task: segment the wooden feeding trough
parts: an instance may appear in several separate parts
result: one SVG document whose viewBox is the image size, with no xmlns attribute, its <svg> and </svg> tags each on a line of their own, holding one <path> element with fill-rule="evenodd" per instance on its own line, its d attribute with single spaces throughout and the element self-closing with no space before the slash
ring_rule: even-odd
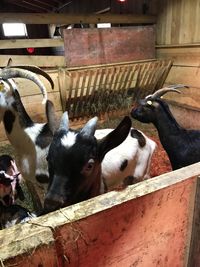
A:
<svg viewBox="0 0 200 267">
<path fill-rule="evenodd" d="M 199 184 L 200 162 L 187 167 L 138 183 L 120 191 L 113 191 L 80 203 L 59 210 L 32 220 L 27 223 L 14 226 L 0 232 L 0 256 L 1 266 L 31 267 L 40 266 L 46 267 L 77 266 L 82 267 L 130 266 L 147 267 L 164 266 L 195 267 L 200 266 L 199 246 L 200 248 L 200 232 L 199 226 L 200 212 L 199 208 L 200 198 L 200 188 Z"/>
</svg>

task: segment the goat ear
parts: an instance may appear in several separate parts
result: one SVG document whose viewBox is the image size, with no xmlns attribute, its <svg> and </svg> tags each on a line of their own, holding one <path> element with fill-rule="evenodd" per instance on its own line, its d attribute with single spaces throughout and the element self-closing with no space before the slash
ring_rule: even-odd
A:
<svg viewBox="0 0 200 267">
<path fill-rule="evenodd" d="M 119 145 L 125 140 L 129 133 L 132 123 L 131 124 L 131 119 L 127 116 L 124 117 L 124 118 L 116 128 L 106 136 L 100 140 L 98 142 L 98 156 L 100 161 L 102 161 L 106 153 L 110 151 L 112 149 Z"/>
<path fill-rule="evenodd" d="M 16 89 L 13 94 L 15 101 L 15 106 L 19 115 L 24 114 L 22 115 L 24 119 L 23 118 L 23 123 L 27 122 L 31 123 L 33 122 L 32 120 L 26 111 L 26 109 L 24 107 L 23 103 L 22 103 L 20 95 L 17 89 Z"/>
<path fill-rule="evenodd" d="M 97 117 L 93 117 L 95 118 L 90 119 L 81 130 L 80 133 L 80 134 L 85 136 L 85 137 L 89 136 L 87 137 L 94 135 L 96 128 L 96 126 L 98 118 Z"/>
<path fill-rule="evenodd" d="M 58 128 L 59 124 L 56 116 L 55 109 L 53 102 L 49 100 L 47 100 L 46 105 L 46 115 L 48 124 L 50 129 L 53 134 L 54 134 L 54 133 Z"/>
<path fill-rule="evenodd" d="M 65 129 L 67 132 L 69 129 L 69 122 L 68 113 L 69 112 L 65 111 L 62 116 L 61 119 L 59 129 Z"/>
</svg>

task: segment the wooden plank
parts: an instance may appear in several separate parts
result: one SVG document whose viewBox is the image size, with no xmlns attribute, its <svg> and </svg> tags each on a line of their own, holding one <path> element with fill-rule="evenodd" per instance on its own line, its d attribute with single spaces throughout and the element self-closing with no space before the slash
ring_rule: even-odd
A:
<svg viewBox="0 0 200 267">
<path fill-rule="evenodd" d="M 165 82 L 169 84 L 181 83 L 189 86 L 190 87 L 199 88 L 200 76 L 200 72 L 199 67 L 192 67 L 176 66 L 172 66 L 172 67 Z"/>
<path fill-rule="evenodd" d="M 154 58 L 151 59 L 140 60 L 126 61 L 125 61 L 113 63 L 99 64 L 83 66 L 73 67 L 69 67 L 67 68 L 69 72 L 70 71 L 80 70 L 87 69 L 93 69 L 101 67 L 111 67 L 123 65 L 133 65 L 137 63 L 145 63 L 155 61 L 157 60 Z"/>
<path fill-rule="evenodd" d="M 34 266 L 38 266 L 37 258 L 38 252 L 42 257 L 42 264 L 49 258 L 52 262 L 43 266 L 82 266 L 92 267 L 98 260 L 98 266 L 110 267 L 131 266 L 137 265 L 143 267 L 166 266 L 164 267 L 177 266 L 188 266 L 189 250 L 191 239 L 191 231 L 193 223 L 193 218 L 197 177 L 200 173 L 200 162 L 187 167 L 132 185 L 121 191 L 113 191 L 88 200 L 56 211 L 44 216 L 33 219 L 27 223 L 20 225 L 20 224 L 0 232 L 0 256 L 2 263 L 8 266 L 15 262 L 17 267 Z M 49 250 L 41 251 L 46 240 L 47 248 L 50 244 Z M 29 265 L 24 264 L 27 260 L 27 255 L 31 255 Z M 21 265 L 19 265 L 16 255 L 21 256 Z M 52 245 L 57 248 L 55 253 Z M 199 232 L 196 238 L 200 239 Z M 50 252 L 54 259 L 49 256 Z M 46 230 L 46 234 L 42 232 Z"/>
<path fill-rule="evenodd" d="M 200 221 L 200 179 L 197 179 L 196 195 L 195 198 L 194 215 L 193 223 L 191 229 L 191 242 L 189 250 L 189 254 L 188 267 L 190 267 L 199 266 L 200 262 Z"/>
<path fill-rule="evenodd" d="M 200 41 L 199 34 L 200 30 L 199 21 L 199 11 L 200 9 L 198 0 L 189 1 L 187 0 L 167 0 L 163 1 L 158 1 L 158 7 L 157 30 L 157 44 L 174 44 L 195 43 Z"/>
<path fill-rule="evenodd" d="M 63 68 L 61 69 L 60 67 L 58 74 L 58 82 L 60 95 L 60 99 L 62 107 L 63 112 L 65 111 L 66 107 L 66 96 L 67 84 L 66 79 L 67 77 L 64 69 Z"/>
<path fill-rule="evenodd" d="M 169 106 L 170 110 L 178 123 L 178 124 L 184 128 L 189 129 L 195 129 L 199 130 L 200 128 L 200 107 L 191 105 L 191 99 L 189 98 L 183 101 L 179 99 L 177 101 L 176 97 L 175 100 L 166 100 Z M 197 103 L 198 105 L 200 104 L 198 103 Z"/>
<path fill-rule="evenodd" d="M 114 23 L 114 24 L 118 23 L 123 24 L 123 23 L 128 24 L 134 23 L 139 24 L 152 24 L 156 23 L 156 16 L 147 15 L 125 14 L 127 15 L 119 14 L 80 14 L 76 14 L 70 15 L 72 14 L 59 13 L 61 14 L 55 13 L 8 13 L 0 13 L 0 23 L 11 22 L 16 22 L 28 24 L 73 24 L 84 23 L 88 24 L 93 23 L 95 24 L 100 23 Z"/>
<path fill-rule="evenodd" d="M 184 46 L 173 45 L 175 46 L 160 46 L 162 47 L 158 46 L 156 49 L 156 54 L 157 58 L 164 59 L 169 59 L 173 60 L 173 64 L 176 65 L 195 66 L 199 66 L 200 58 L 200 45 L 194 45 L 188 44 Z"/>
<path fill-rule="evenodd" d="M 0 49 L 9 49 L 24 48 L 31 47 L 35 48 L 40 47 L 55 47 L 64 46 L 63 39 L 61 38 L 56 38 L 52 39 L 48 38 L 50 39 L 14 39 L 4 40 L 0 40 Z"/>
<path fill-rule="evenodd" d="M 53 233 L 49 227 L 43 228 L 33 224 L 30 230 L 30 225 L 26 224 L 22 224 L 18 229 L 10 228 L 9 231 L 5 230 L 1 230 L 0 245 L 0 258 L 1 266 L 31 267 L 36 266 L 46 266 L 53 267 L 58 266 L 58 259 L 56 253 L 55 241 L 54 238 Z M 13 254 L 13 258 L 9 257 Z M 40 247 L 38 250 L 38 246 Z"/>
<path fill-rule="evenodd" d="M 9 58 L 12 58 L 13 62 L 13 65 L 24 64 L 35 65 L 39 67 L 45 67 L 43 68 L 51 67 L 55 68 L 56 67 L 65 67 L 66 65 L 64 56 L 46 56 L 48 55 L 43 56 L 39 56 L 33 55 L 35 56 L 26 55 L 28 56 L 20 55 L 1 55 L 0 58 L 0 67 L 5 67 L 7 64 Z"/>
</svg>

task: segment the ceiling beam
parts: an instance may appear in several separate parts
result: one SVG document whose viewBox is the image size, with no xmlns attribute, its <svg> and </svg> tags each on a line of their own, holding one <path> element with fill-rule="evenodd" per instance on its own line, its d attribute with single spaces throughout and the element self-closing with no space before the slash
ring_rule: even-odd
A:
<svg viewBox="0 0 200 267">
<path fill-rule="evenodd" d="M 27 24 L 63 24 L 84 23 L 88 24 L 93 23 L 95 24 L 100 23 L 126 24 L 152 24 L 156 23 L 156 16 L 145 15 L 127 14 L 72 14 L 68 14 L 64 13 L 60 14 L 54 13 L 0 13 L 0 23 L 11 22 L 19 22 Z"/>
<path fill-rule="evenodd" d="M 64 46 L 64 42 L 62 38 L 58 38 L 52 39 L 48 38 L 42 39 L 16 39 L 0 40 L 0 50 L 3 49 L 10 49 L 25 48 L 32 47 L 36 48 L 53 47 L 57 47 Z"/>
</svg>

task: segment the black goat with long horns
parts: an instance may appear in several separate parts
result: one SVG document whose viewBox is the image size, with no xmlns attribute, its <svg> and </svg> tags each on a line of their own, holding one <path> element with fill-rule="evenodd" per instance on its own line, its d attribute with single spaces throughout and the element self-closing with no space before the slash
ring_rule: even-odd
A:
<svg viewBox="0 0 200 267">
<path fill-rule="evenodd" d="M 157 130 L 159 135 L 160 141 L 163 147 L 167 153 L 173 169 L 174 170 L 200 161 L 200 130 L 191 130 L 181 127 L 175 119 L 170 110 L 167 103 L 160 97 L 168 92 L 172 92 L 181 93 L 176 89 L 180 88 L 187 87 L 179 84 L 178 85 L 174 85 L 157 90 L 154 94 L 145 97 L 144 99 L 140 100 L 137 107 L 132 109 L 131 114 L 132 117 L 137 120 L 144 123 L 153 123 Z"/>
</svg>

